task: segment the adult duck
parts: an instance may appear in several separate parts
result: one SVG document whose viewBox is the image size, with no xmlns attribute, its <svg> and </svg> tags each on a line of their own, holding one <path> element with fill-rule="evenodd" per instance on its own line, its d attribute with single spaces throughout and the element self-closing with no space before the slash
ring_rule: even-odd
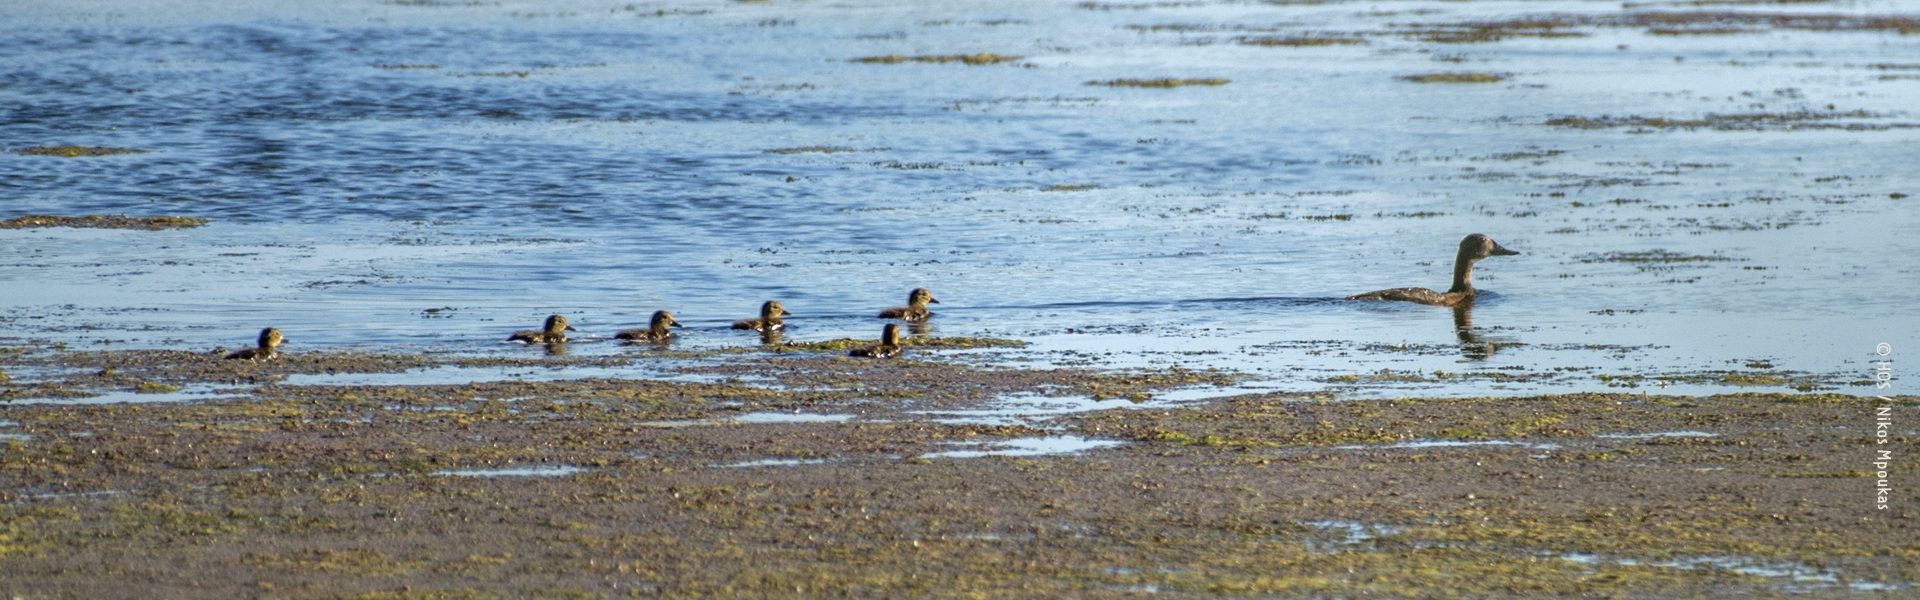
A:
<svg viewBox="0 0 1920 600">
<path fill-rule="evenodd" d="M 1476 233 L 1467 236 L 1461 241 L 1456 259 L 1452 287 L 1444 293 L 1425 288 L 1410 287 L 1381 290 L 1348 296 L 1346 300 L 1366 300 L 1405 301 L 1438 306 L 1454 306 L 1471 301 L 1477 293 L 1472 285 L 1472 269 L 1475 262 L 1488 257 L 1517 255 L 1521 253 L 1503 247 L 1486 235 Z"/>
</svg>

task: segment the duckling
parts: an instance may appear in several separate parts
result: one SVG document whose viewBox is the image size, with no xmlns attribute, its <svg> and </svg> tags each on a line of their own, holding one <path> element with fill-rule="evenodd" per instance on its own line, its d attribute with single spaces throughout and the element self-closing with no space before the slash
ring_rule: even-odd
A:
<svg viewBox="0 0 1920 600">
<path fill-rule="evenodd" d="M 740 320 L 732 324 L 731 328 L 736 329 L 760 331 L 764 332 L 780 330 L 784 328 L 783 316 L 793 316 L 777 301 L 768 301 L 762 305 L 759 319 Z"/>
<path fill-rule="evenodd" d="M 518 341 L 529 344 L 536 343 L 563 343 L 568 341 L 564 331 L 577 331 L 577 329 L 569 325 L 566 318 L 556 314 L 547 318 L 542 331 L 520 331 L 513 333 L 507 341 Z"/>
<path fill-rule="evenodd" d="M 1472 301 L 1476 293 L 1471 284 L 1473 263 L 1488 257 L 1516 255 L 1521 253 L 1504 248 L 1486 235 L 1476 233 L 1468 236 L 1460 243 L 1455 265 L 1452 287 L 1445 294 L 1424 288 L 1400 288 L 1381 290 L 1348 296 L 1346 300 L 1373 300 L 1406 301 L 1439 306 L 1453 306 Z"/>
<path fill-rule="evenodd" d="M 922 322 L 927 320 L 932 314 L 925 306 L 930 303 L 941 303 L 933 297 L 927 288 L 916 288 L 909 293 L 908 306 L 890 308 L 881 312 L 877 317 L 899 319 L 909 322 Z"/>
<path fill-rule="evenodd" d="M 855 349 L 850 352 L 850 356 L 878 358 L 894 358 L 901 354 L 899 325 L 890 323 L 884 326 L 881 343 Z"/>
<path fill-rule="evenodd" d="M 674 335 L 668 327 L 682 327 L 670 312 L 662 310 L 656 312 L 652 315 L 649 329 L 631 329 L 618 332 L 615 337 L 622 340 L 666 342 Z"/>
<path fill-rule="evenodd" d="M 244 349 L 227 354 L 224 358 L 230 360 L 238 359 L 253 360 L 271 360 L 277 357 L 276 346 L 286 341 L 277 328 L 268 327 L 261 330 L 257 341 L 258 347 Z"/>
</svg>

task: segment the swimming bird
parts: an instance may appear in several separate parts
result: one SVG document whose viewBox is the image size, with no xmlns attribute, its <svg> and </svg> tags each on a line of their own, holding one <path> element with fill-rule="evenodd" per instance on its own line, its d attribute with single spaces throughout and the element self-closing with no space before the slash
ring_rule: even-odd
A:
<svg viewBox="0 0 1920 600">
<path fill-rule="evenodd" d="M 547 318 L 542 331 L 534 331 L 530 330 L 514 332 L 507 341 L 518 341 L 529 344 L 536 343 L 563 343 L 568 341 L 564 331 L 578 331 L 574 327 L 570 326 L 566 318 L 556 314 Z"/>
<path fill-rule="evenodd" d="M 1425 288 L 1399 288 L 1375 291 L 1349 296 L 1346 300 L 1371 300 L 1406 301 L 1439 306 L 1453 306 L 1473 300 L 1476 292 L 1471 284 L 1473 263 L 1488 257 L 1516 255 L 1521 253 L 1504 248 L 1486 235 L 1476 233 L 1469 235 L 1460 243 L 1455 265 L 1452 287 L 1444 294 Z"/>
<path fill-rule="evenodd" d="M 257 341 L 258 347 L 239 350 L 226 355 L 224 359 L 267 360 L 271 360 L 277 357 L 276 346 L 286 341 L 280 331 L 276 328 L 269 327 L 261 330 Z"/>
<path fill-rule="evenodd" d="M 784 328 L 783 316 L 793 316 L 777 301 L 767 301 L 762 306 L 759 319 L 751 319 L 738 321 L 732 324 L 731 329 L 751 330 L 767 332 L 780 330 Z"/>
<path fill-rule="evenodd" d="M 645 329 L 631 329 L 618 332 L 615 337 L 622 340 L 663 342 L 674 336 L 668 327 L 682 327 L 670 312 L 662 310 L 656 312 L 652 315 L 649 328 Z"/>
<path fill-rule="evenodd" d="M 910 322 L 920 322 L 925 321 L 933 315 L 925 306 L 930 303 L 941 303 L 933 297 L 927 288 L 916 288 L 909 293 L 908 306 L 890 308 L 881 312 L 877 317 L 899 319 Z"/>
<path fill-rule="evenodd" d="M 878 358 L 891 358 L 899 356 L 901 352 L 899 328 L 897 324 L 888 323 L 884 328 L 881 342 L 877 344 L 855 349 L 850 352 L 850 356 Z"/>
</svg>

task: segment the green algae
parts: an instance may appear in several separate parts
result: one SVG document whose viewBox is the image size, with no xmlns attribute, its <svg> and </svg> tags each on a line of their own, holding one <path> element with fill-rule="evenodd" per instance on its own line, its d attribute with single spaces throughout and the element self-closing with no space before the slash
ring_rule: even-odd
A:
<svg viewBox="0 0 1920 600">
<path fill-rule="evenodd" d="M 129 217 L 125 215 L 89 215 L 83 216 L 27 215 L 0 222 L 0 229 L 46 228 L 51 227 L 129 229 L 157 230 L 201 227 L 208 223 L 210 219 L 190 217 Z"/>
</svg>

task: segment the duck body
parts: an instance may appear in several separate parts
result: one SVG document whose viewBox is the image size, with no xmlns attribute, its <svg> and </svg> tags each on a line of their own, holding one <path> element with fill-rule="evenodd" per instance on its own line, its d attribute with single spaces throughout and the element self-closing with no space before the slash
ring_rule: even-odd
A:
<svg viewBox="0 0 1920 600">
<path fill-rule="evenodd" d="M 880 343 L 851 350 L 849 354 L 856 357 L 881 358 L 894 358 L 901 354 L 899 327 L 897 324 L 888 324 L 884 327 L 882 338 Z"/>
<path fill-rule="evenodd" d="M 650 341 L 661 342 L 669 340 L 673 335 L 668 327 L 683 327 L 674 318 L 670 312 L 662 310 L 654 313 L 651 318 L 649 328 L 643 329 L 631 329 L 618 332 L 615 337 L 622 340 L 637 341 Z"/>
<path fill-rule="evenodd" d="M 258 347 L 244 349 L 227 354 L 223 359 L 232 360 L 271 360 L 277 357 L 277 345 L 285 341 L 283 336 L 277 328 L 268 327 L 263 329 L 260 333 L 257 341 Z"/>
<path fill-rule="evenodd" d="M 1475 298 L 1476 291 L 1472 286 L 1472 268 L 1474 263 L 1487 257 L 1516 255 L 1521 254 L 1503 247 L 1484 234 L 1471 234 L 1461 241 L 1456 259 L 1452 287 L 1445 293 L 1425 288 L 1411 287 L 1380 290 L 1348 296 L 1347 300 L 1403 301 L 1436 306 L 1456 306 L 1469 303 Z"/>
<path fill-rule="evenodd" d="M 578 331 L 574 327 L 570 326 L 564 316 L 558 315 L 552 315 L 546 319 L 543 330 L 537 331 L 529 330 L 514 332 L 507 341 L 516 341 L 529 344 L 538 343 L 563 343 L 567 341 L 565 331 Z"/>
<path fill-rule="evenodd" d="M 925 306 L 930 303 L 941 303 L 933 297 L 927 288 L 916 288 L 910 292 L 907 306 L 889 308 L 879 313 L 878 317 L 904 320 L 910 322 L 924 322 L 933 315 Z"/>
<path fill-rule="evenodd" d="M 768 301 L 761 307 L 761 315 L 759 319 L 751 319 L 736 321 L 731 325 L 731 329 L 770 332 L 784 330 L 783 316 L 791 316 L 778 301 Z"/>
<path fill-rule="evenodd" d="M 1461 292 L 1442 293 L 1426 288 L 1410 287 L 1374 291 L 1347 297 L 1346 300 L 1363 300 L 1404 301 L 1437 306 L 1454 306 L 1474 298 L 1475 292 L 1471 289 Z"/>
</svg>

